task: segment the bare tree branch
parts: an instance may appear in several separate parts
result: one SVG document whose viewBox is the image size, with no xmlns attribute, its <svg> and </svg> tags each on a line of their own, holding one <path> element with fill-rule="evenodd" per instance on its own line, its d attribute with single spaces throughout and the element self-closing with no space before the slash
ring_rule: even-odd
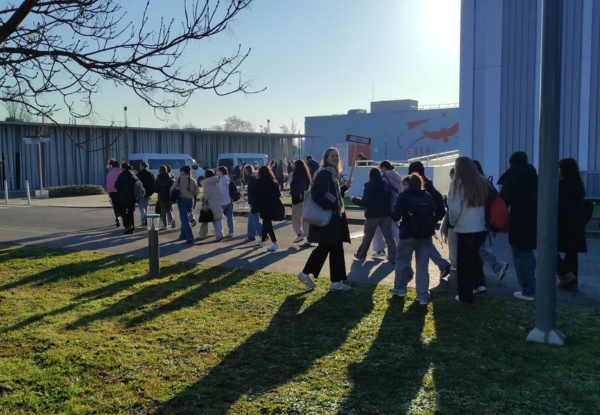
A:
<svg viewBox="0 0 600 415">
<path fill-rule="evenodd" d="M 108 81 L 119 87 L 128 87 L 154 110 L 156 116 L 164 120 L 174 111 L 185 105 L 193 93 L 199 90 L 212 90 L 218 95 L 261 92 L 250 89 L 252 84 L 241 77 L 240 68 L 251 50 L 243 51 L 241 45 L 229 55 L 221 56 L 214 64 L 191 67 L 186 61 L 186 47 L 229 30 L 239 13 L 248 8 L 253 0 L 197 0 L 172 3 L 170 7 L 182 7 L 179 18 L 152 20 L 150 0 L 128 21 L 129 15 L 116 0 L 22 0 L 19 6 L 8 4 L 0 12 L 0 91 L 13 91 L 5 102 L 22 102 L 29 113 L 44 117 L 56 123 L 53 114 L 65 108 L 73 118 L 88 118 L 94 111 L 93 95 L 99 91 L 102 82 Z M 91 143 L 101 137 L 80 142 L 65 131 L 75 145 L 87 151 L 92 149 Z"/>
</svg>

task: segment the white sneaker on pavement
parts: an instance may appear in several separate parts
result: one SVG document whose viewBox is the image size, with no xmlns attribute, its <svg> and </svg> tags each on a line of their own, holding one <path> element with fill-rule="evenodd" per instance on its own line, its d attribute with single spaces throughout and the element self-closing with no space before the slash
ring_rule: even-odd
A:
<svg viewBox="0 0 600 415">
<path fill-rule="evenodd" d="M 527 301 L 535 301 L 535 297 L 533 297 L 527 296 L 522 294 L 522 292 L 515 292 L 514 295 L 515 298 Z"/>
<path fill-rule="evenodd" d="M 316 287 L 316 285 L 309 275 L 302 272 L 301 271 L 298 275 L 298 278 L 304 285 L 310 289 L 315 289 Z"/>
<path fill-rule="evenodd" d="M 262 240 L 258 242 L 258 246 L 261 248 L 264 247 L 264 243 Z"/>
<path fill-rule="evenodd" d="M 349 286 L 342 283 L 344 282 L 335 282 L 331 284 L 329 288 L 329 291 L 348 291 L 352 289 L 353 288 Z"/>
<path fill-rule="evenodd" d="M 280 248 L 279 247 L 277 243 L 273 243 L 268 249 L 267 247 L 267 251 L 271 251 L 271 252 L 276 250 Z"/>
<path fill-rule="evenodd" d="M 297 237 L 291 242 L 296 243 L 303 241 L 305 237 L 303 236 L 305 235 L 297 235 Z"/>
<path fill-rule="evenodd" d="M 473 294 L 477 294 L 486 292 L 487 290 L 485 286 L 480 286 L 474 289 L 473 290 Z"/>
<path fill-rule="evenodd" d="M 385 250 L 379 250 L 381 251 L 377 251 L 372 254 L 372 258 L 384 258 L 386 257 L 386 253 Z"/>
</svg>

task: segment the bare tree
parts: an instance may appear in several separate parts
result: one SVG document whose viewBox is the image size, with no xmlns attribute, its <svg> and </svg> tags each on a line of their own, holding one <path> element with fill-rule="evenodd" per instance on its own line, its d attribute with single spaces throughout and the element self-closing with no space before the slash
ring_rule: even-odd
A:
<svg viewBox="0 0 600 415">
<path fill-rule="evenodd" d="M 240 118 L 236 116 L 231 116 L 225 119 L 223 125 L 214 125 L 210 127 L 211 130 L 218 131 L 228 131 L 251 132 L 255 132 L 254 127 L 252 123 L 248 121 L 245 121 Z"/>
<path fill-rule="evenodd" d="M 9 100 L 4 101 L 3 104 L 8 114 L 4 121 L 14 121 L 31 122 L 33 118 L 31 114 L 27 110 L 27 106 L 20 102 L 11 101 L 10 99 L 14 94 L 11 90 L 6 90 L 3 96 L 9 98 Z"/>
<path fill-rule="evenodd" d="M 71 117 L 84 118 L 94 114 L 93 95 L 99 90 L 102 80 L 111 81 L 117 86 L 128 87 L 154 110 L 156 116 L 164 120 L 170 113 L 186 104 L 194 91 L 211 90 L 220 96 L 238 92 L 251 93 L 250 84 L 242 79 L 239 68 L 251 50 L 242 51 L 241 46 L 228 56 L 223 56 L 213 65 L 191 69 L 184 60 L 186 46 L 209 38 L 230 29 L 231 24 L 239 13 L 251 4 L 252 0 L 196 0 L 172 3 L 170 7 L 181 7 L 180 19 L 152 21 L 150 1 L 138 12 L 128 14 L 115 0 L 21 0 L 17 6 L 8 1 L 0 13 L 0 89 L 16 91 L 12 96 L 0 100 L 25 105 L 30 113 L 47 118 L 58 127 L 62 128 L 53 116 L 60 109 L 67 109 Z M 90 142 L 101 137 L 91 137 L 83 143 L 71 138 L 78 147 L 88 151 Z M 55 104 L 57 95 L 62 99 L 61 107 Z"/>
<path fill-rule="evenodd" d="M 293 118 L 291 119 L 291 123 L 289 127 L 288 126 L 284 124 L 280 126 L 281 132 L 283 134 L 296 134 L 297 130 L 297 124 Z"/>
</svg>

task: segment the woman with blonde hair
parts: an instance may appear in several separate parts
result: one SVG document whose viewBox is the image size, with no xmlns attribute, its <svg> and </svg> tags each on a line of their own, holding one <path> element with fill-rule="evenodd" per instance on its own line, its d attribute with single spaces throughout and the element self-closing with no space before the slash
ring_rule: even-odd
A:
<svg viewBox="0 0 600 415">
<path fill-rule="evenodd" d="M 313 225 L 309 226 L 308 243 L 318 243 L 318 247 L 314 249 L 303 269 L 298 275 L 298 279 L 309 288 L 313 290 L 316 286 L 310 277 L 311 273 L 317 278 L 320 273 L 325 261 L 329 255 L 330 275 L 330 291 L 347 291 L 352 288 L 341 281 L 347 280 L 343 242 L 350 243 L 350 237 L 348 223 L 345 212 L 343 197 L 351 185 L 351 178 L 344 185 L 340 185 L 340 176 L 342 169 L 340 162 L 339 152 L 335 147 L 330 147 L 325 151 L 321 165 L 314 175 L 310 192 L 312 200 L 323 209 L 332 211 L 331 219 L 328 225 L 321 227 Z"/>
<path fill-rule="evenodd" d="M 483 270 L 483 263 L 479 255 L 479 248 L 485 240 L 487 233 L 485 223 L 485 205 L 489 194 L 488 182 L 477 170 L 476 166 L 470 158 L 462 156 L 455 159 L 455 174 L 448 191 L 448 204 L 449 222 L 457 236 L 457 276 L 458 294 L 455 300 L 472 304 L 474 294 L 485 292 L 485 278 Z"/>
</svg>

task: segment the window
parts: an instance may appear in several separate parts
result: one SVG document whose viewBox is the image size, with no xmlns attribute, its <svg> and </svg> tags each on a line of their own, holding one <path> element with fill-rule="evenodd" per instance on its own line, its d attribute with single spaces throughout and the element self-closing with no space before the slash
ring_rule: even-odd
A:
<svg viewBox="0 0 600 415">
<path fill-rule="evenodd" d="M 219 159 L 217 168 L 221 166 L 225 166 L 229 171 L 234 165 L 234 163 L 232 158 L 227 158 L 225 159 Z"/>
<path fill-rule="evenodd" d="M 133 170 L 138 171 L 140 170 L 140 163 L 144 160 L 138 159 L 134 160 L 129 160 L 129 164 L 131 165 Z"/>
<path fill-rule="evenodd" d="M 253 165 L 258 164 L 258 166 L 262 166 L 267 164 L 267 159 L 263 157 L 243 157 L 239 159 L 241 163 L 244 162 L 247 164 Z"/>
<path fill-rule="evenodd" d="M 183 159 L 170 159 L 154 158 L 154 159 L 148 159 L 149 169 L 158 170 L 161 165 L 167 165 L 171 167 L 173 171 L 179 171 L 180 168 L 186 165 L 190 165 Z"/>
</svg>

